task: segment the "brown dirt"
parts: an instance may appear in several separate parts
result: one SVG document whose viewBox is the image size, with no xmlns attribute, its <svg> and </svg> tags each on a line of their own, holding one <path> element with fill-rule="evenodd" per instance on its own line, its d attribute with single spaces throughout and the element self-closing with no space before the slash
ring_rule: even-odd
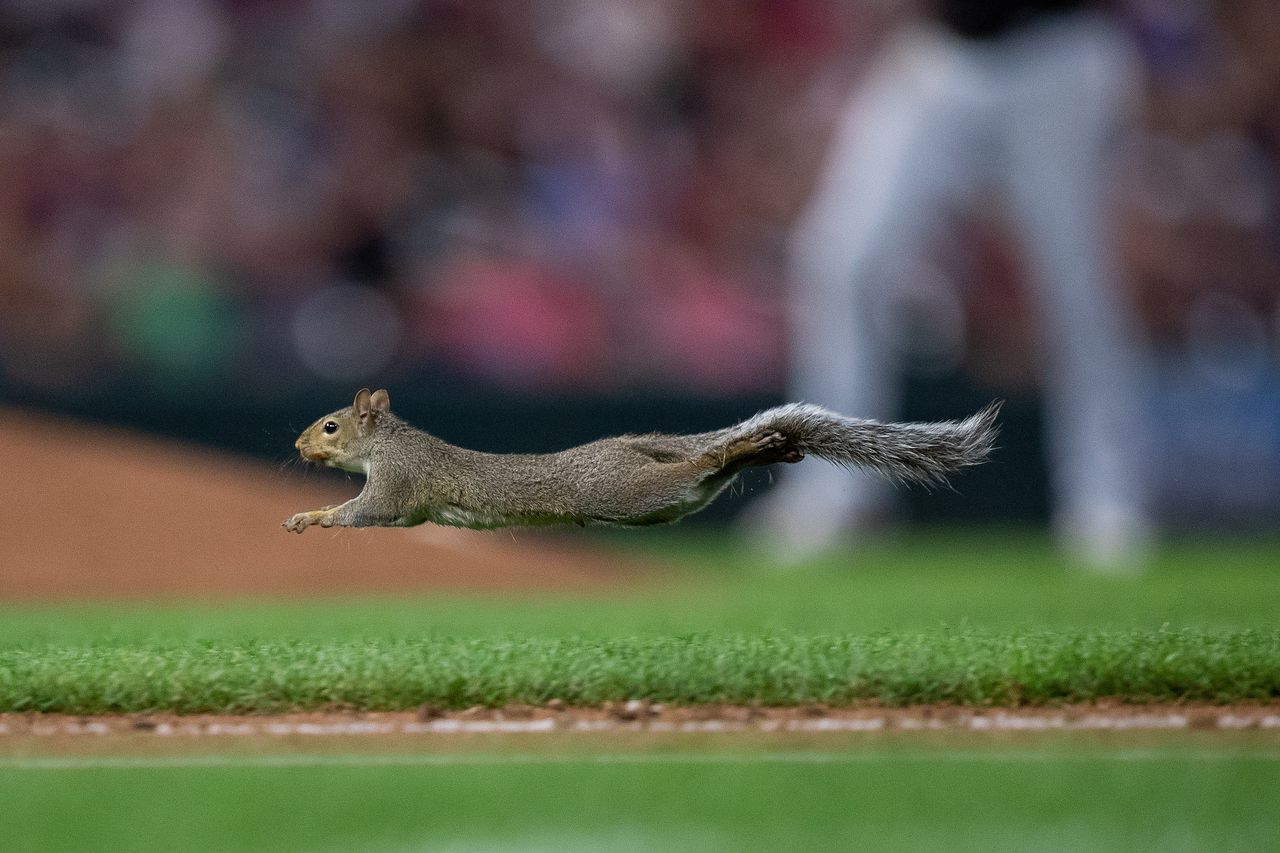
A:
<svg viewBox="0 0 1280 853">
<path fill-rule="evenodd" d="M 298 467 L 288 471 L 197 446 L 165 442 L 118 429 L 58 421 L 43 413 L 0 410 L 0 455 L 5 461 L 5 505 L 0 528 L 0 601 L 298 596 L 469 590 L 554 589 L 591 591 L 646 576 L 648 567 L 602 549 L 556 541 L 528 531 L 483 533 L 424 526 L 415 529 L 311 530 L 300 536 L 283 531 L 279 523 L 294 512 L 343 501 L 359 490 L 359 482 L 333 484 L 305 477 Z"/>
<path fill-rule="evenodd" d="M 828 708 L 821 706 L 786 708 L 719 706 L 676 708 L 626 702 L 601 708 L 557 708 L 524 706 L 444 712 L 428 707 L 415 712 L 344 713 L 330 712 L 254 716 L 169 714 L 94 716 L 0 714 L 0 757 L 48 754 L 185 754 L 211 748 L 256 755 L 280 751 L 423 751 L 488 748 L 503 743 L 534 751 L 596 746 L 652 748 L 672 739 L 686 746 L 692 741 L 707 745 L 765 741 L 796 749 L 852 747 L 871 738 L 909 739 L 914 743 L 964 744 L 1009 743 L 1010 739 L 1076 736 L 1129 745 L 1176 733 L 1180 743 L 1193 738 L 1203 743 L 1246 740 L 1259 748 L 1280 745 L 1280 703 L 1227 706 L 1090 704 L 1047 708 L 969 708 L 950 706 Z"/>
</svg>

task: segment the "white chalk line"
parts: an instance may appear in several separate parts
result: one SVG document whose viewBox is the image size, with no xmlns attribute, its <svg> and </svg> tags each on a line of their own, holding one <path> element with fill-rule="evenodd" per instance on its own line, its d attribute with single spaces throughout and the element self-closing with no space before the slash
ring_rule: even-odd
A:
<svg viewBox="0 0 1280 853">
<path fill-rule="evenodd" d="M 209 754 L 184 756 L 99 756 L 77 757 L 47 756 L 0 757 L 0 770 L 39 771 L 199 769 L 207 768 L 260 769 L 303 767 L 498 767 L 521 766 L 643 766 L 856 765 L 888 763 L 1063 763 L 1242 762 L 1280 763 L 1280 750 L 1129 749 L 1064 752 L 1045 750 L 943 750 L 924 752 L 894 750 L 837 752 L 609 753 L 582 755 L 526 753 L 440 754 L 315 754 L 301 753 L 254 755 Z"/>
</svg>

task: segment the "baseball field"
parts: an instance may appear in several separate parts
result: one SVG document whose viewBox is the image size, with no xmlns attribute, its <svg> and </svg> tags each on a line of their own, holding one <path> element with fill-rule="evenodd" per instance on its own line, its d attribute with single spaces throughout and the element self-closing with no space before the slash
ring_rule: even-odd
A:
<svg viewBox="0 0 1280 853">
<path fill-rule="evenodd" d="M 918 530 L 787 568 L 724 534 L 685 529 L 604 535 L 463 534 L 434 530 L 312 531 L 299 539 L 278 529 L 285 516 L 358 488 L 110 432 L 66 426 L 29 439 L 20 414 L 0 417 L 0 451 L 28 461 L 10 477 L 25 499 L 8 508 L 0 559 L 0 829 L 4 850 L 980 849 L 985 850 L 1274 850 L 1280 829 L 1280 542 L 1268 538 L 1174 539 L 1144 575 L 1109 578 L 1070 570 L 1042 533 L 1012 529 Z"/>
</svg>

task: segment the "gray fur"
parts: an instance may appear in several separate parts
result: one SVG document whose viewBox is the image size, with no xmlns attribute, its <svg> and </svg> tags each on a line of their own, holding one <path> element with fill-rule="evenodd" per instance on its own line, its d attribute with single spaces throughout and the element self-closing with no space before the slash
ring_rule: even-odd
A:
<svg viewBox="0 0 1280 853">
<path fill-rule="evenodd" d="M 758 427 L 766 427 L 784 433 L 803 451 L 847 467 L 871 469 L 895 482 L 945 486 L 949 473 L 985 462 L 999 433 L 995 422 L 1002 404 L 996 401 L 964 420 L 920 423 L 885 423 L 846 416 L 812 404 L 794 403 L 770 409 L 733 428 L 734 434 L 745 434 Z"/>
<path fill-rule="evenodd" d="M 898 482 L 945 484 L 947 473 L 985 461 L 996 435 L 997 402 L 962 422 L 884 423 L 847 417 L 810 404 L 790 404 L 768 410 L 732 427 L 695 435 L 623 435 L 548 454 L 489 454 L 457 447 L 413 427 L 391 414 L 385 391 L 371 395 L 363 389 L 353 405 L 318 420 L 297 441 L 304 458 L 368 475 L 361 494 L 339 507 L 294 515 L 283 526 L 300 533 L 308 526 L 412 526 L 425 522 L 475 528 L 561 524 L 641 526 L 674 521 L 709 504 L 745 467 L 797 461 L 808 453 L 843 465 L 872 469 Z M 333 436 L 323 430 L 327 422 L 339 426 Z"/>
</svg>

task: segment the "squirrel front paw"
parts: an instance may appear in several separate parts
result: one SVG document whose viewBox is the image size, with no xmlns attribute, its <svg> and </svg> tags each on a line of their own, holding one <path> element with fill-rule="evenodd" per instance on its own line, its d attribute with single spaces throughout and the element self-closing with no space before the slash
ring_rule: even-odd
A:
<svg viewBox="0 0 1280 853">
<path fill-rule="evenodd" d="M 283 527 L 290 532 L 301 533 L 308 527 L 317 525 L 326 528 L 331 527 L 335 524 L 333 508 L 328 508 L 321 510 L 297 513 L 282 523 Z"/>
</svg>

